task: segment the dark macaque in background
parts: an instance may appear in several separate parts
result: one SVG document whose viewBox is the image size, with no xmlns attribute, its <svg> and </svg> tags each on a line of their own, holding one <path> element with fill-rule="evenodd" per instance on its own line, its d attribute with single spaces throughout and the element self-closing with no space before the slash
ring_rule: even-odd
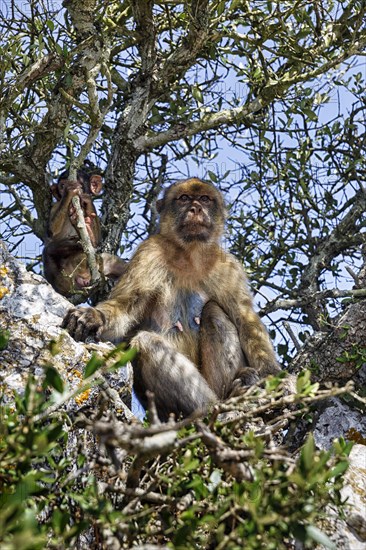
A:
<svg viewBox="0 0 366 550">
<path fill-rule="evenodd" d="M 196 411 L 205 411 L 210 404 L 230 396 L 240 387 L 252 384 L 268 374 L 276 374 L 280 371 L 267 331 L 254 310 L 245 272 L 241 264 L 219 246 L 224 227 L 225 211 L 222 194 L 211 184 L 193 178 L 172 185 L 157 206 L 160 216 L 159 232 L 140 245 L 130 262 L 123 277 L 118 281 L 107 300 L 92 308 L 81 307 L 70 310 L 63 321 L 63 326 L 78 340 L 84 340 L 90 335 L 106 340 L 126 339 L 139 351 L 134 367 L 134 382 L 137 395 L 146 405 L 146 389 L 154 393 L 158 414 L 165 421 L 171 413 L 187 416 Z"/>
<path fill-rule="evenodd" d="M 101 238 L 101 231 L 99 219 L 93 203 L 92 196 L 97 196 L 102 190 L 103 185 L 102 176 L 96 172 L 96 168 L 85 165 L 77 173 L 77 181 L 68 180 L 68 171 L 61 174 L 57 183 L 51 186 L 52 193 L 57 202 L 53 204 L 50 213 L 47 242 L 43 252 L 44 272 L 45 277 L 55 290 L 64 296 L 69 297 L 86 290 L 91 284 L 91 276 L 86 255 L 83 250 L 77 228 L 77 214 L 72 202 L 73 196 L 79 196 L 87 230 L 92 244 L 95 249 L 99 246 Z M 116 281 L 126 269 L 126 263 L 116 256 L 105 253 L 97 254 L 99 270 L 104 276 Z"/>
</svg>

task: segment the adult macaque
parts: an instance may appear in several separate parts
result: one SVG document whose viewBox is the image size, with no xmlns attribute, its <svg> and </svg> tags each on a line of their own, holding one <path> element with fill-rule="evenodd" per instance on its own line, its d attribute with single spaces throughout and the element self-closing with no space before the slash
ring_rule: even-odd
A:
<svg viewBox="0 0 366 550">
<path fill-rule="evenodd" d="M 58 183 L 52 186 L 52 192 L 57 201 L 51 208 L 47 240 L 43 255 L 45 277 L 58 293 L 68 297 L 84 290 L 91 285 L 91 275 L 86 256 L 83 249 L 77 227 L 77 214 L 72 202 L 73 197 L 78 196 L 80 201 L 88 234 L 92 245 L 95 249 L 99 246 L 101 237 L 100 223 L 91 197 L 100 194 L 103 185 L 101 176 L 89 167 L 85 166 L 77 171 L 77 181 L 68 180 L 68 171 L 60 175 Z M 111 280 L 117 280 L 125 270 L 126 263 L 116 256 L 107 253 L 97 254 L 98 270 Z"/>
<path fill-rule="evenodd" d="M 193 178 L 171 185 L 157 205 L 160 216 L 160 231 L 140 245 L 128 266 L 123 278 L 116 284 L 108 300 L 100 303 L 94 308 L 77 308 L 69 311 L 62 324 L 78 340 L 84 340 L 90 335 L 105 340 L 126 340 L 139 351 L 134 369 L 136 392 L 144 404 L 146 390 L 153 391 L 160 419 L 166 420 L 170 413 L 188 415 L 197 410 L 206 410 L 209 404 L 229 396 L 238 385 L 251 385 L 261 377 L 280 371 L 267 331 L 254 311 L 245 273 L 240 263 L 221 248 L 219 242 L 224 229 L 225 211 L 222 195 L 211 184 Z"/>
</svg>

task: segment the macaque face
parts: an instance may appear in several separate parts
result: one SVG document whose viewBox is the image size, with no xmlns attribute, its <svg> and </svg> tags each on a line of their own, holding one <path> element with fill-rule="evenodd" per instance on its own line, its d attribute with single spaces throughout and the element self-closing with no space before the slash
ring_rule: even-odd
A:
<svg viewBox="0 0 366 550">
<path fill-rule="evenodd" d="M 83 193 L 86 194 L 96 196 L 100 194 L 103 188 L 103 180 L 101 175 L 97 174 L 90 175 L 81 169 L 77 172 L 77 180 L 68 180 L 68 172 L 63 173 L 60 177 L 58 183 L 51 186 L 52 193 L 58 201 L 67 193 L 77 191 L 79 195 Z"/>
<path fill-rule="evenodd" d="M 91 284 L 91 275 L 90 271 L 88 267 L 87 260 L 84 260 L 81 264 L 77 271 L 77 272 L 74 277 L 74 285 L 76 289 L 83 289 L 90 286 Z"/>
<path fill-rule="evenodd" d="M 101 193 L 103 185 L 102 178 L 100 175 L 92 175 L 90 178 L 89 184 L 90 188 L 90 192 L 94 195 L 98 195 Z M 87 192 L 89 191 L 84 191 Z"/>
<path fill-rule="evenodd" d="M 173 231 L 177 235 L 185 242 L 191 242 L 195 241 L 206 242 L 221 235 L 223 228 L 225 213 L 222 197 L 215 188 L 211 185 L 195 178 L 176 184 L 169 188 L 161 204 L 161 232 Z"/>
</svg>

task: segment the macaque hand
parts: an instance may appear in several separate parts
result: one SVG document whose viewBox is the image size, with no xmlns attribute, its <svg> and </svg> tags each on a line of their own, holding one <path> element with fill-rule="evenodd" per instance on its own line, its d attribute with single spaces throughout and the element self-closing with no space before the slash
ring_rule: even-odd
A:
<svg viewBox="0 0 366 550">
<path fill-rule="evenodd" d="M 83 191 L 81 183 L 77 180 L 61 180 L 60 184 L 63 195 L 67 195 L 72 196 L 81 195 L 82 191 Z"/>
<path fill-rule="evenodd" d="M 102 333 L 106 325 L 106 320 L 104 314 L 95 308 L 83 307 L 70 309 L 63 320 L 61 327 L 65 328 L 76 341 L 85 341 L 90 336 L 97 340 L 99 340 Z"/>
<path fill-rule="evenodd" d="M 63 196 L 69 204 L 69 218 L 72 224 L 75 226 L 78 220 L 76 210 L 71 201 L 76 196 L 81 197 L 82 192 L 82 188 L 80 182 L 76 180 L 62 180 L 61 185 L 62 183 L 62 192 Z"/>
</svg>

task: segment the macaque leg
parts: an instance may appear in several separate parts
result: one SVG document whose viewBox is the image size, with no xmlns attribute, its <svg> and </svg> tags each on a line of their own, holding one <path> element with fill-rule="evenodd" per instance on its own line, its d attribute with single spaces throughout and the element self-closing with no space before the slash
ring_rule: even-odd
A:
<svg viewBox="0 0 366 550">
<path fill-rule="evenodd" d="M 174 413 L 177 418 L 181 413 L 185 418 L 196 411 L 206 411 L 209 405 L 217 401 L 217 397 L 191 361 L 181 353 L 177 352 L 169 340 L 160 335 L 145 331 L 141 331 L 131 340 L 131 346 L 137 348 L 139 352 L 134 367 L 134 386 L 136 393 L 143 404 L 146 405 L 145 390 L 154 392 L 156 406 L 161 420 L 167 421 L 170 413 Z"/>
<path fill-rule="evenodd" d="M 217 303 L 211 301 L 206 304 L 202 312 L 200 333 L 201 374 L 207 382 L 210 387 L 220 399 L 225 399 L 232 393 L 234 379 L 235 381 L 241 383 L 242 373 L 249 374 L 252 369 L 247 368 L 243 352 L 240 343 L 237 329 Z M 254 376 L 254 380 L 246 380 L 249 383 L 256 381 Z"/>
</svg>

